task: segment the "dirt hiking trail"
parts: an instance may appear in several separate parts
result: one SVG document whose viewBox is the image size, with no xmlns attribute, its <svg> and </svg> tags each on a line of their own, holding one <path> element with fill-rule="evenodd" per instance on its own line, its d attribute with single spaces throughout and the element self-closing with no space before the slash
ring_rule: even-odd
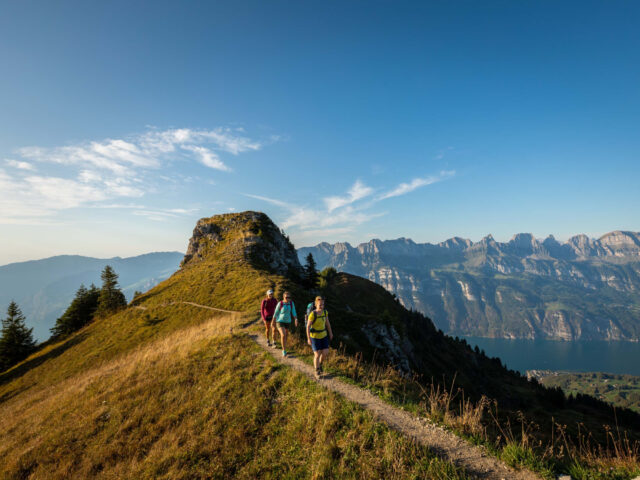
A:
<svg viewBox="0 0 640 480">
<path fill-rule="evenodd" d="M 514 470 L 486 452 L 483 447 L 476 446 L 439 426 L 389 404 L 365 389 L 342 381 L 329 375 L 317 380 L 314 374 L 314 368 L 291 355 L 283 358 L 280 348 L 276 349 L 267 345 L 264 335 L 250 333 L 249 336 L 278 362 L 302 373 L 315 382 L 372 412 L 375 417 L 397 431 L 413 439 L 420 444 L 427 447 L 440 457 L 464 469 L 470 477 L 485 480 L 541 480 L 539 476 L 528 470 Z M 190 302 L 178 302 L 201 308 L 233 314 L 242 314 L 247 312 L 230 311 Z M 243 329 L 257 321 L 257 319 L 242 325 Z M 138 309 L 145 310 L 145 307 L 137 306 Z"/>
</svg>

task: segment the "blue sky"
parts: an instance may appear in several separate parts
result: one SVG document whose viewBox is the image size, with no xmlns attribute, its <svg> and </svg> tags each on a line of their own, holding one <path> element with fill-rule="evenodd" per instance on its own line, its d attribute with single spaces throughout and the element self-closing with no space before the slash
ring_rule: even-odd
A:
<svg viewBox="0 0 640 480">
<path fill-rule="evenodd" d="M 363 242 L 375 237 L 437 242 L 456 235 L 477 241 L 489 232 L 502 241 L 521 231 L 564 239 L 581 232 L 594 237 L 615 229 L 640 230 L 640 161 L 640 5 L 636 2 L 553 2 L 549 1 L 451 2 L 33 2 L 3 2 L 0 31 L 0 264 L 68 253 L 105 257 L 161 250 L 184 250 L 197 218 L 230 211 L 263 210 L 287 230 L 297 247 L 325 241 Z"/>
</svg>

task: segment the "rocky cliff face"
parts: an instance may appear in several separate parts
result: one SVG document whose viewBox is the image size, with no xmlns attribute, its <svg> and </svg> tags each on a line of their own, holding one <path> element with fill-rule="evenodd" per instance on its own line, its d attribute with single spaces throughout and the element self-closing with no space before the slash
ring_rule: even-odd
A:
<svg viewBox="0 0 640 480">
<path fill-rule="evenodd" d="M 199 219 L 195 227 L 184 258 L 181 264 L 182 268 L 201 261 L 206 258 L 214 261 L 216 255 L 237 256 L 239 260 L 245 260 L 257 267 L 266 269 L 271 272 L 285 275 L 302 270 L 294 247 L 288 239 L 272 221 L 264 213 L 248 211 L 240 213 L 218 215 L 208 218 Z"/>
<path fill-rule="evenodd" d="M 332 266 L 340 270 L 369 278 L 396 295 L 405 306 L 422 312 L 434 320 L 437 326 L 450 334 L 513 338 L 546 338 L 562 340 L 589 339 L 640 340 L 640 233 L 615 231 L 594 240 L 580 234 L 562 243 L 551 236 L 540 242 L 530 234 L 517 234 L 508 242 L 498 242 L 490 235 L 476 243 L 456 237 L 438 244 L 418 244 L 408 239 L 385 241 L 376 240 L 354 247 L 346 243 L 331 245 L 327 243 L 298 250 L 301 257 L 311 252 L 320 267 Z"/>
</svg>

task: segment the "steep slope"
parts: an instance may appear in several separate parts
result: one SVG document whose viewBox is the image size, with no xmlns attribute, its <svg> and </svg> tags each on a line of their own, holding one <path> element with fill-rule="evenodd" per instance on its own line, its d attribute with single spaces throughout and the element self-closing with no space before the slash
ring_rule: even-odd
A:
<svg viewBox="0 0 640 480">
<path fill-rule="evenodd" d="M 38 477 L 52 471 L 59 477 L 131 477 L 196 478 L 234 476 L 242 478 L 290 476 L 337 478 L 425 476 L 435 478 L 460 478 L 460 472 L 375 421 L 367 413 L 340 398 L 327 394 L 293 372 L 279 368 L 246 336 L 265 290 L 271 286 L 279 297 L 285 289 L 292 291 L 299 310 L 318 292 L 306 292 L 297 281 L 301 269 L 293 246 L 265 214 L 253 212 L 213 216 L 198 222 L 180 271 L 134 301 L 128 309 L 89 325 L 64 342 L 50 345 L 0 376 L 0 461 L 8 478 Z M 566 399 L 560 391 L 548 390 L 504 368 L 498 359 L 491 359 L 437 330 L 428 318 L 405 309 L 385 289 L 365 279 L 345 274 L 326 275 L 322 279 L 339 350 L 331 367 L 337 374 L 361 383 L 360 369 L 369 364 L 375 373 L 370 388 L 382 392 L 389 401 L 410 398 L 417 411 L 431 400 L 421 395 L 433 381 L 438 389 L 464 388 L 463 401 L 480 401 L 484 394 L 496 400 L 502 418 L 517 418 L 518 412 L 541 425 L 564 423 L 570 433 L 578 422 L 593 432 L 593 441 L 606 441 L 601 425 L 615 426 L 613 412 L 607 405 L 583 399 Z M 632 441 L 639 437 L 639 416 L 620 410 L 617 419 Z M 245 313 L 228 314 L 196 307 L 193 303 Z M 294 341 L 293 350 L 305 359 L 310 349 Z M 488 436 L 484 439 L 503 448 L 505 439 Z M 459 400 L 451 399 L 452 409 L 456 410 Z"/>
<path fill-rule="evenodd" d="M 100 274 L 105 265 L 111 265 L 119 275 L 119 283 L 127 298 L 131 299 L 135 291 L 146 291 L 171 275 L 178 269 L 183 254 L 176 252 L 155 252 L 134 257 L 102 259 L 89 257 L 65 255 L 39 260 L 9 264 L 0 267 L 0 309 L 5 310 L 11 300 L 15 300 L 20 306 L 27 319 L 28 326 L 34 328 L 34 335 L 38 340 L 43 341 L 49 338 L 51 328 L 70 303 L 79 286 L 83 284 L 88 287 L 92 283 L 100 285 Z"/>
<path fill-rule="evenodd" d="M 386 478 L 427 477 L 447 479 L 465 478 L 464 473 L 376 421 L 371 414 L 309 382 L 304 376 L 280 367 L 242 332 L 243 326 L 255 319 L 255 313 L 221 314 L 183 302 L 199 302 L 220 307 L 254 311 L 267 286 L 281 288 L 297 287 L 283 274 L 295 276 L 299 266 L 292 246 L 265 215 L 252 212 L 200 220 L 181 270 L 143 296 L 125 311 L 92 323 L 66 341 L 49 346 L 0 376 L 0 470 L 3 478 L 282 478 Z"/>
<path fill-rule="evenodd" d="M 302 248 L 298 252 L 300 259 L 311 252 L 320 267 L 332 266 L 339 270 L 369 278 L 398 296 L 404 306 L 420 311 L 434 320 L 435 324 L 449 334 L 509 338 L 522 338 L 632 340 L 640 339 L 640 233 L 615 231 L 593 240 L 583 235 L 574 236 L 565 243 L 558 242 L 551 236 L 541 242 L 529 234 L 517 234 L 507 243 L 496 242 L 491 235 L 476 243 L 456 237 L 439 244 L 417 244 L 408 239 L 384 241 L 376 240 L 354 247 L 346 243 L 326 244 Z"/>
</svg>

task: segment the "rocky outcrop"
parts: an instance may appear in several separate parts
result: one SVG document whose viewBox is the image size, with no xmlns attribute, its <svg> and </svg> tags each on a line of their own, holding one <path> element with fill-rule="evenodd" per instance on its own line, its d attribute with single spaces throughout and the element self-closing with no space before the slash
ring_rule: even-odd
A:
<svg viewBox="0 0 640 480">
<path fill-rule="evenodd" d="M 301 266 L 294 247 L 289 240 L 271 220 L 264 213 L 248 211 L 240 213 L 218 215 L 208 218 L 199 219 L 195 227 L 184 258 L 181 264 L 182 268 L 191 264 L 205 260 L 215 261 L 216 255 L 236 255 L 249 262 L 256 267 L 265 269 L 271 272 L 286 275 L 295 272 L 301 273 Z"/>
<path fill-rule="evenodd" d="M 594 240 L 580 234 L 560 243 L 552 235 L 540 242 L 530 233 L 516 234 L 509 242 L 499 243 L 490 235 L 475 243 L 458 237 L 436 244 L 418 244 L 406 238 L 387 241 L 375 240 L 353 247 L 346 242 L 333 245 L 326 243 L 298 250 L 301 257 L 312 252 L 320 267 L 332 266 L 339 270 L 369 278 L 396 295 L 405 307 L 418 310 L 430 317 L 438 327 L 451 334 L 515 338 L 548 338 L 560 340 L 591 339 L 613 339 L 638 340 L 640 336 L 640 274 L 640 233 L 615 231 Z"/>
</svg>

